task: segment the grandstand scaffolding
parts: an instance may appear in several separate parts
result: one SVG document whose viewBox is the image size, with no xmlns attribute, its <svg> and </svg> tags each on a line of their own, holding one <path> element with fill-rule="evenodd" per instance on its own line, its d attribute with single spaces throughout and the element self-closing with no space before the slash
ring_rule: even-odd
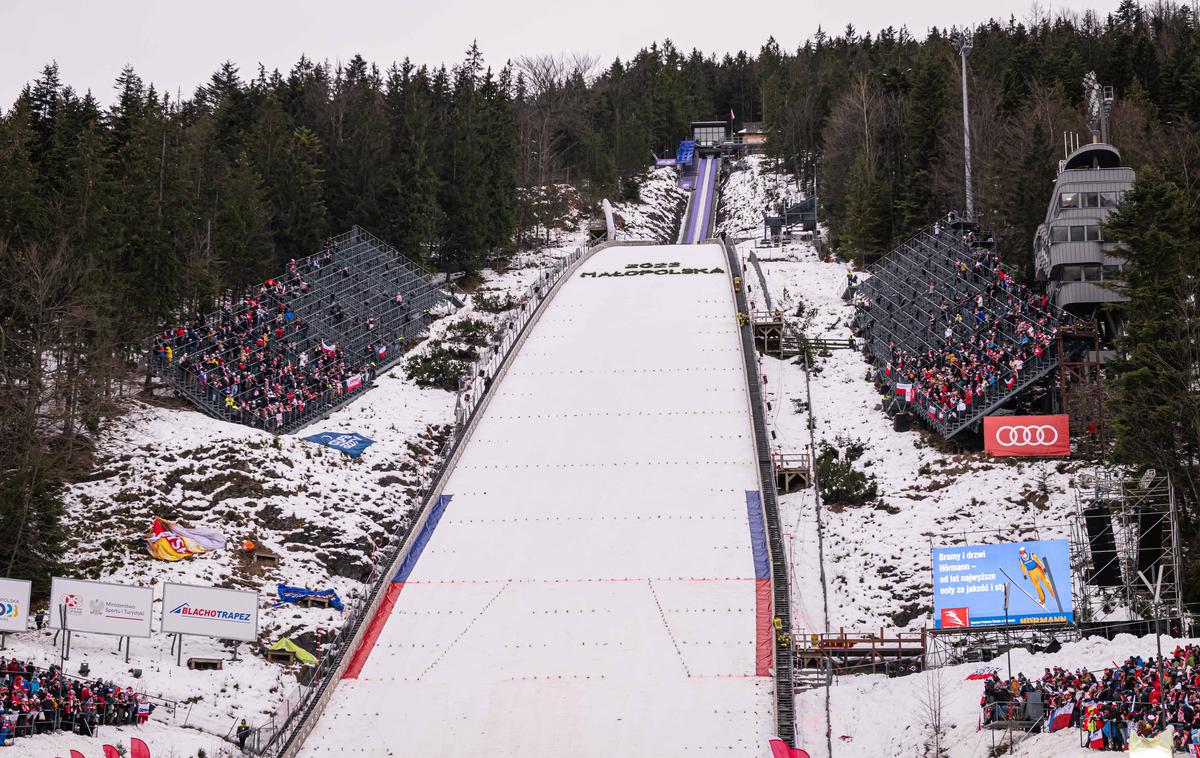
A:
<svg viewBox="0 0 1200 758">
<path fill-rule="evenodd" d="M 981 311 L 988 325 L 997 329 L 998 348 L 1011 351 L 1026 342 L 1026 336 L 1016 332 L 1021 313 L 1010 305 L 1007 289 L 990 286 L 999 276 L 1011 280 L 1001 266 L 984 267 L 982 276 L 975 275 L 975 252 L 990 247 L 990 241 L 971 224 L 952 218 L 926 228 L 896 248 L 872 268 L 870 275 L 854 290 L 856 313 L 853 326 L 864 339 L 864 349 L 886 386 L 903 380 L 890 374 L 893 351 L 901 350 L 911 356 L 943 355 L 952 349 L 942 332 L 943 326 L 955 327 L 955 339 L 961 339 L 963 330 L 957 326 L 975 318 Z M 963 407 L 943 406 L 932 394 L 933 387 L 915 386 L 911 403 L 921 409 L 914 414 L 947 439 L 969 429 L 980 430 L 983 418 L 1010 403 L 1031 387 L 1053 374 L 1060 360 L 1052 346 L 1037 355 L 1029 355 L 1019 368 L 998 365 L 990 383 Z M 1040 312 L 1047 316 L 1043 331 L 1052 335 L 1066 319 L 1062 310 L 1050 305 Z M 970 386 L 955 381 L 950 388 L 961 393 Z M 888 394 L 895 396 L 891 385 Z"/>
<path fill-rule="evenodd" d="M 1071 528 L 1071 558 L 1077 620 L 1082 624 L 1120 628 L 1123 615 L 1131 623 L 1128 628 L 1143 626 L 1146 620 L 1171 619 L 1186 627 L 1190 625 L 1183 602 L 1181 583 L 1183 578 L 1179 515 L 1173 486 L 1169 477 L 1151 470 L 1139 476 L 1125 476 L 1120 472 L 1100 468 L 1079 477 L 1075 492 L 1076 513 Z M 1144 582 L 1155 583 L 1160 570 L 1162 575 L 1157 608 L 1152 593 Z"/>
<path fill-rule="evenodd" d="M 215 418 L 280 433 L 295 431 L 354 399 L 369 387 L 377 375 L 392 367 L 427 329 L 429 319 L 441 306 L 462 304 L 431 283 L 429 273 L 378 238 L 357 226 L 329 240 L 321 252 L 290 264 L 287 272 L 237 296 L 227 295 L 218 311 L 166 330 L 150 341 L 149 370 L 200 410 Z"/>
</svg>

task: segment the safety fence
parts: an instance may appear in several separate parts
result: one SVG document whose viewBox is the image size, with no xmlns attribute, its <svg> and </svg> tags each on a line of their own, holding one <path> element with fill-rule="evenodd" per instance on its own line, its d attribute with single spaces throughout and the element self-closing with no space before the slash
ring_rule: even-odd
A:
<svg viewBox="0 0 1200 758">
<path fill-rule="evenodd" d="M 761 492 L 761 499 L 770 557 L 773 592 L 775 635 L 776 718 L 778 735 L 790 746 L 795 746 L 795 684 L 793 680 L 794 665 L 792 652 L 789 581 L 780 525 L 774 469 L 766 422 L 766 415 L 751 327 L 748 320 L 749 308 L 743 287 L 735 287 L 735 299 L 739 314 L 746 314 L 740 332 L 752 418 Z M 731 240 L 725 238 L 722 242 L 732 277 L 744 281 L 737 252 Z"/>
</svg>

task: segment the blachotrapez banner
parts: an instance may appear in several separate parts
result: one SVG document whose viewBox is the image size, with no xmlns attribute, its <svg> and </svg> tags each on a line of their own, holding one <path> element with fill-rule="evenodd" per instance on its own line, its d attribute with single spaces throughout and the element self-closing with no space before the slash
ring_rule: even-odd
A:
<svg viewBox="0 0 1200 758">
<path fill-rule="evenodd" d="M 26 630 L 28 623 L 31 581 L 26 580 L 0 578 L 0 632 L 22 632 Z"/>
<path fill-rule="evenodd" d="M 995 626 L 1014 625 L 1069 623 L 1074 622 L 1068 543 L 1065 539 L 934 548 L 932 552 L 934 600 L 934 627 L 941 629 Z"/>
<path fill-rule="evenodd" d="M 258 595 L 254 592 L 170 583 L 166 583 L 164 587 L 162 632 L 167 633 L 205 636 L 251 642 L 257 639 L 258 623 Z"/>
<path fill-rule="evenodd" d="M 132 637 L 149 637 L 151 633 L 151 621 L 153 592 L 151 588 L 58 577 L 53 577 L 51 589 L 51 598 L 48 615 L 51 628 L 61 628 L 65 617 L 65 626 L 69 631 Z"/>
</svg>

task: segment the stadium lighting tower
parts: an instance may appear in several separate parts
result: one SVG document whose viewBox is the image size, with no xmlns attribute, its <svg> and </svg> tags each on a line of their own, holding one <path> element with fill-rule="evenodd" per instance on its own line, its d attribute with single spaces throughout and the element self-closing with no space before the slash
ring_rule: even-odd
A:
<svg viewBox="0 0 1200 758">
<path fill-rule="evenodd" d="M 969 32 L 964 31 L 955 44 L 961 60 L 963 129 L 964 149 L 965 213 L 967 220 L 973 221 L 975 217 L 974 208 L 974 198 L 972 186 L 972 174 L 967 79 L 966 60 L 972 49 L 972 38 Z"/>
</svg>

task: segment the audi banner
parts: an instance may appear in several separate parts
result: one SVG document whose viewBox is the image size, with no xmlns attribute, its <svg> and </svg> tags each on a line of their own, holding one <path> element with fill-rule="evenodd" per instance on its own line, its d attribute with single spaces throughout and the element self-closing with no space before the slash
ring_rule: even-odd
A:
<svg viewBox="0 0 1200 758">
<path fill-rule="evenodd" d="M 984 419 L 985 452 L 997 456 L 1017 456 L 1036 457 L 1069 456 L 1070 450 L 1068 415 L 1046 415 L 1042 416 L 989 416 Z"/>
</svg>

